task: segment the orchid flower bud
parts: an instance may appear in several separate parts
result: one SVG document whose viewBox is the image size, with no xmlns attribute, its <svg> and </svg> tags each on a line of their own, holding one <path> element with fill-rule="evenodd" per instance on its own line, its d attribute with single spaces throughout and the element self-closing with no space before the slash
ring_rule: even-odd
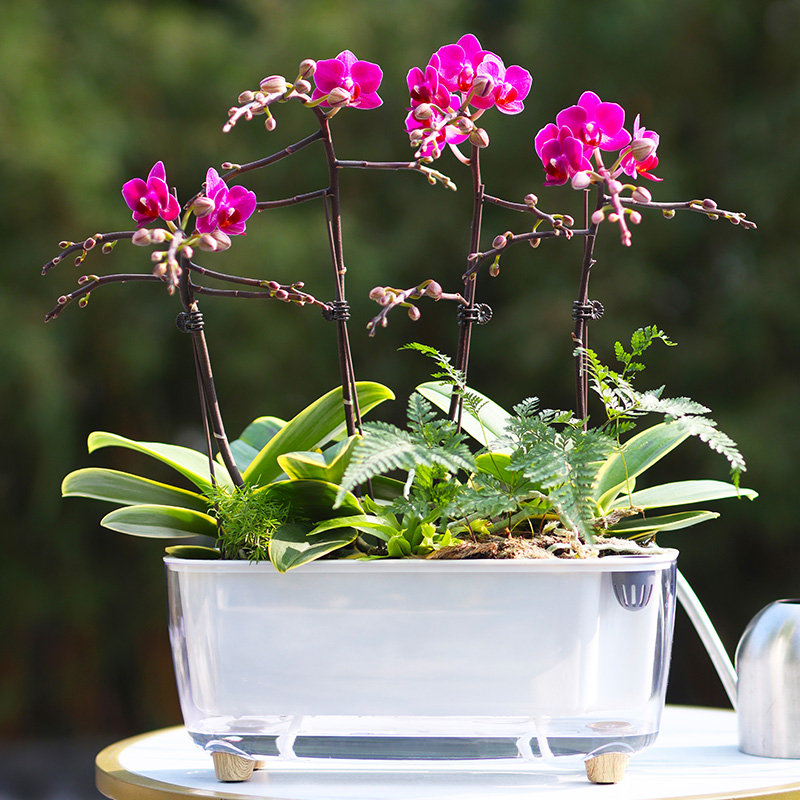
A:
<svg viewBox="0 0 800 800">
<path fill-rule="evenodd" d="M 648 189 L 644 187 L 639 187 L 637 186 L 632 193 L 632 199 L 637 202 L 646 204 L 652 202 L 652 195 Z"/>
<path fill-rule="evenodd" d="M 630 153 L 637 162 L 643 162 L 654 152 L 657 146 L 656 142 L 652 139 L 643 137 L 634 140 L 630 146 Z"/>
<path fill-rule="evenodd" d="M 416 306 L 410 305 L 407 312 L 409 317 L 412 321 L 416 321 L 420 319 L 421 313 Z"/>
<path fill-rule="evenodd" d="M 342 87 L 337 86 L 332 89 L 328 96 L 328 104 L 333 108 L 340 108 L 349 105 L 352 98 L 352 96 L 350 92 Z"/>
<path fill-rule="evenodd" d="M 311 91 L 312 87 L 310 82 L 304 79 L 300 79 L 295 83 L 294 88 L 295 92 L 302 94 L 306 94 Z"/>
<path fill-rule="evenodd" d="M 369 298 L 374 301 L 378 301 L 381 300 L 385 293 L 385 288 L 381 286 L 375 286 L 369 293 Z"/>
<path fill-rule="evenodd" d="M 152 242 L 150 229 L 145 228 L 139 228 L 133 235 L 131 239 L 132 244 L 139 246 L 149 246 Z"/>
<path fill-rule="evenodd" d="M 453 121 L 452 125 L 460 134 L 467 135 L 471 134 L 475 128 L 475 124 L 469 117 L 459 116 Z"/>
<path fill-rule="evenodd" d="M 472 85 L 473 95 L 477 97 L 484 98 L 489 97 L 492 93 L 495 87 L 494 82 L 491 77 L 484 75 L 479 75 L 474 80 Z"/>
<path fill-rule="evenodd" d="M 201 236 L 199 240 L 198 245 L 201 250 L 208 251 L 212 252 L 218 249 L 216 240 L 214 238 L 211 234 L 206 233 Z"/>
<path fill-rule="evenodd" d="M 160 244 L 166 241 L 168 237 L 168 234 L 166 230 L 159 228 L 157 228 L 150 231 L 152 243 L 156 244 Z"/>
<path fill-rule="evenodd" d="M 483 148 L 488 147 L 489 143 L 490 143 L 489 136 L 486 130 L 482 128 L 476 128 L 469 134 L 469 140 L 471 144 L 479 148 Z"/>
<path fill-rule="evenodd" d="M 309 79 L 316 73 L 316 62 L 311 59 L 304 59 L 300 64 L 298 70 L 298 77 L 301 79 Z"/>
<path fill-rule="evenodd" d="M 215 210 L 215 204 L 213 200 L 205 195 L 202 195 L 196 199 L 193 204 L 193 211 L 196 217 L 200 218 L 206 216 Z"/>
<path fill-rule="evenodd" d="M 218 229 L 217 229 L 210 234 L 215 239 L 217 246 L 217 251 L 227 250 L 231 245 L 231 240 L 229 235 Z"/>
<path fill-rule="evenodd" d="M 273 75 L 265 78 L 260 82 L 260 89 L 265 95 L 274 94 L 282 94 L 286 92 L 288 88 L 287 80 L 283 76 L 277 75 Z"/>
<path fill-rule="evenodd" d="M 441 296 L 443 291 L 441 285 L 437 282 L 431 279 L 428 283 L 425 289 L 425 294 L 434 299 L 439 299 Z"/>
<path fill-rule="evenodd" d="M 615 195 L 621 192 L 623 187 L 620 181 L 612 179 L 607 181 L 607 187 L 610 194 Z"/>
<path fill-rule="evenodd" d="M 418 121 L 425 121 L 429 119 L 433 116 L 433 110 L 430 104 L 426 103 L 422 103 L 415 107 L 412 113 L 413 118 Z"/>
<path fill-rule="evenodd" d="M 591 179 L 586 171 L 576 172 L 571 181 L 572 188 L 579 190 L 588 188 L 591 184 Z"/>
<path fill-rule="evenodd" d="M 244 104 L 252 102 L 254 98 L 254 93 L 250 90 L 245 90 L 239 95 L 237 99 L 240 104 Z"/>
</svg>

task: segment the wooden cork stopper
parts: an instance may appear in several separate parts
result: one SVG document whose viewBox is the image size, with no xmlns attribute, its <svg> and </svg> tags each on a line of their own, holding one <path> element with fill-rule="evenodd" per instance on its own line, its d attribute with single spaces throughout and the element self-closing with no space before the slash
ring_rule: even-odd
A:
<svg viewBox="0 0 800 800">
<path fill-rule="evenodd" d="M 212 755 L 216 778 L 222 782 L 241 782 L 249 780 L 253 773 L 254 765 L 254 761 L 246 757 L 224 752 L 214 752 Z"/>
<path fill-rule="evenodd" d="M 594 784 L 612 784 L 620 782 L 624 776 L 629 760 L 629 755 L 624 753 L 605 753 L 586 760 L 585 765 L 587 777 Z"/>
</svg>

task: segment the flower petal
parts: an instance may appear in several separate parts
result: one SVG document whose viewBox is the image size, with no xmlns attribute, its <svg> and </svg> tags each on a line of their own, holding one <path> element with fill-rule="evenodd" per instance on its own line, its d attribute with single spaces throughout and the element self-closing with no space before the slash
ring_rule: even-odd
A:
<svg viewBox="0 0 800 800">
<path fill-rule="evenodd" d="M 363 94 L 374 94 L 379 88 L 383 75 L 381 68 L 375 63 L 364 61 L 356 61 L 351 68 L 351 77 L 360 87 Z"/>
<path fill-rule="evenodd" d="M 383 101 L 378 94 L 373 92 L 373 93 L 362 94 L 354 101 L 350 103 L 351 107 L 366 110 L 378 107 L 378 106 L 382 105 Z"/>
<path fill-rule="evenodd" d="M 147 185 L 143 179 L 139 178 L 133 178 L 125 183 L 122 188 L 122 194 L 125 201 L 130 209 L 134 210 L 140 199 L 147 194 Z"/>
<path fill-rule="evenodd" d="M 327 59 L 317 62 L 314 80 L 317 87 L 322 94 L 327 94 L 334 88 L 340 86 L 347 72 L 345 64 L 341 61 L 336 59 Z"/>
<path fill-rule="evenodd" d="M 621 130 L 624 124 L 625 112 L 623 108 L 617 103 L 605 102 L 600 102 L 594 110 L 594 117 L 600 125 L 604 133 L 609 136 L 613 136 Z"/>
</svg>

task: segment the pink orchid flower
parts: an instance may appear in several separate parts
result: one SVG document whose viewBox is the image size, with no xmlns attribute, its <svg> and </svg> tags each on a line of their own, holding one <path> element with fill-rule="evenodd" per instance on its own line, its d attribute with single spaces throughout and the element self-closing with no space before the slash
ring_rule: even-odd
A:
<svg viewBox="0 0 800 800">
<path fill-rule="evenodd" d="M 453 125 L 446 125 L 433 135 L 427 137 L 419 149 L 419 157 L 438 157 L 446 145 L 457 145 L 468 139 L 469 135 L 461 132 Z M 407 116 L 405 122 L 406 132 L 423 129 L 432 129 L 432 124 L 441 120 L 444 116 L 438 109 L 433 108 L 433 114 L 431 118 L 423 122 L 414 118 L 412 110 Z M 459 100 L 458 95 L 452 95 L 451 102 L 457 105 Z"/>
<path fill-rule="evenodd" d="M 218 174 L 215 169 L 210 168 L 207 173 L 205 186 L 206 196 L 214 203 L 214 209 L 209 213 L 197 219 L 196 224 L 197 229 L 201 234 L 212 233 L 218 230 L 229 236 L 245 234 L 246 228 L 246 221 L 254 212 L 256 208 L 256 197 L 255 193 L 239 185 L 229 188 L 225 182 Z"/>
<path fill-rule="evenodd" d="M 529 93 L 532 85 L 532 76 L 527 70 L 515 65 L 506 68 L 502 60 L 494 54 L 488 54 L 478 67 L 476 77 L 483 76 L 491 79 L 494 88 L 488 96 L 482 97 L 475 95 L 470 103 L 477 108 L 491 108 L 494 104 L 501 113 L 512 115 L 520 113 L 525 109 L 523 102 Z"/>
<path fill-rule="evenodd" d="M 358 60 L 351 51 L 345 50 L 333 59 L 320 60 L 316 64 L 316 71 L 314 75 L 315 87 L 311 100 L 317 100 L 325 97 L 335 89 L 342 89 L 350 96 L 345 104 L 354 108 L 369 109 L 380 106 L 383 102 L 377 93 L 383 74 L 379 66 L 370 62 Z M 320 105 L 329 105 L 326 100 Z"/>
<path fill-rule="evenodd" d="M 437 68 L 438 60 L 435 53 L 424 72 L 417 67 L 412 68 L 407 75 L 407 83 L 411 99 L 412 107 L 425 103 L 434 105 L 445 112 L 451 103 L 451 95 L 444 82 L 440 81 L 440 76 Z"/>
<path fill-rule="evenodd" d="M 660 138 L 656 132 L 645 129 L 640 123 L 640 115 L 637 115 L 634 122 L 632 139 L 633 151 L 624 156 L 620 166 L 625 173 L 633 178 L 639 175 L 650 180 L 659 181 L 664 180 L 649 172 L 656 168 L 659 162 L 656 152 Z M 646 152 L 648 143 L 653 146 L 644 158 L 637 159 L 636 155 L 638 150 L 642 150 Z"/>
<path fill-rule="evenodd" d="M 437 62 L 436 67 L 439 73 L 440 78 L 450 92 L 461 92 L 465 95 L 471 90 L 473 81 L 478 67 L 490 51 L 483 50 L 477 38 L 471 34 L 466 34 L 459 39 L 457 43 L 443 46 L 433 55 Z"/>
<path fill-rule="evenodd" d="M 602 102 L 596 93 L 588 91 L 582 94 L 577 104 L 561 111 L 556 118 L 556 123 L 559 127 L 566 126 L 572 130 L 574 136 L 581 141 L 586 149 L 587 157 L 596 148 L 603 150 L 618 150 L 628 145 L 631 140 L 630 134 L 623 128 L 625 115 L 624 109 L 616 103 Z"/>
<path fill-rule="evenodd" d="M 518 114 L 524 109 L 523 102 L 531 89 L 532 77 L 528 71 L 516 65 L 506 68 L 499 56 L 482 48 L 478 39 L 473 34 L 466 34 L 460 38 L 456 44 L 446 45 L 439 49 L 431 60 L 432 65 L 436 58 L 436 66 L 441 82 L 451 91 L 459 91 L 466 97 L 471 90 L 476 77 L 483 76 L 491 79 L 493 89 L 485 96 L 474 96 L 470 102 L 475 108 L 486 109 L 496 105 L 501 112 L 508 114 Z"/>
<path fill-rule="evenodd" d="M 563 185 L 577 173 L 592 169 L 591 162 L 586 158 L 583 143 L 574 137 L 572 129 L 565 125 L 560 127 L 550 122 L 535 137 L 535 148 L 537 153 L 542 161 L 546 176 L 545 185 Z"/>
<path fill-rule="evenodd" d="M 122 194 L 128 207 L 133 211 L 133 217 L 139 228 L 160 218 L 166 221 L 171 221 L 178 217 L 180 210 L 179 202 L 169 191 L 166 181 L 165 166 L 160 160 L 152 168 L 146 181 L 140 178 L 135 178 L 126 182 L 122 188 Z"/>
</svg>

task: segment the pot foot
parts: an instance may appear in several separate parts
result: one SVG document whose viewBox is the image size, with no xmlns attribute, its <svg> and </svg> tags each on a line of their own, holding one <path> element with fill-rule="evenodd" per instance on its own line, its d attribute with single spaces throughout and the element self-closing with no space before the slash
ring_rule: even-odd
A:
<svg viewBox="0 0 800 800">
<path fill-rule="evenodd" d="M 225 752 L 214 752 L 212 755 L 216 778 L 221 782 L 241 782 L 249 780 L 253 773 L 255 762 L 251 759 L 241 756 Z"/>
<path fill-rule="evenodd" d="M 630 757 L 625 753 L 604 753 L 585 760 L 586 775 L 590 782 L 597 784 L 612 784 L 620 782 L 624 776 Z"/>
</svg>

